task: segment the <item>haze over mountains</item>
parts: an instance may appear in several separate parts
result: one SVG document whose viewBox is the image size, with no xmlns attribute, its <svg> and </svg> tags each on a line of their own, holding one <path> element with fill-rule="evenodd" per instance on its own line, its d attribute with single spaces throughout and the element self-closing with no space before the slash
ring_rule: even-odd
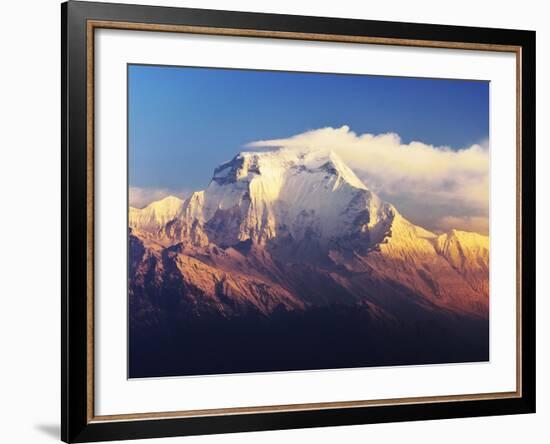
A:
<svg viewBox="0 0 550 444">
<path fill-rule="evenodd" d="M 488 360 L 489 240 L 480 234 L 454 230 L 438 235 L 410 222 L 392 204 L 382 201 L 332 150 L 281 148 L 267 151 L 243 152 L 216 168 L 208 187 L 181 200 L 171 195 L 142 209 L 129 209 L 129 287 L 131 346 L 130 374 L 136 377 L 230 372 L 471 361 Z M 157 352 L 157 364 L 144 358 Z"/>
</svg>

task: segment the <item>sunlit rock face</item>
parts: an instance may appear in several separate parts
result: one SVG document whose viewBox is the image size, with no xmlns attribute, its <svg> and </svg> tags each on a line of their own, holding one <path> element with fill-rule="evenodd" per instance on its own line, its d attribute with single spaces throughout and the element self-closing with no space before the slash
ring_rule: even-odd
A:
<svg viewBox="0 0 550 444">
<path fill-rule="evenodd" d="M 193 193 L 184 201 L 170 196 L 143 209 L 130 209 L 130 255 L 135 265 L 130 271 L 130 294 L 151 307 L 155 307 L 155 298 L 169 291 L 183 317 L 201 313 L 218 314 L 229 317 L 253 313 L 266 316 L 278 311 L 307 310 L 313 307 L 335 304 L 368 306 L 373 316 L 383 320 L 422 319 L 432 313 L 488 318 L 488 290 L 489 244 L 487 236 L 454 230 L 438 235 L 411 223 L 400 214 L 397 209 L 374 194 L 333 151 L 327 150 L 276 149 L 271 151 L 244 152 L 216 168 L 209 186 L 203 191 Z"/>
</svg>

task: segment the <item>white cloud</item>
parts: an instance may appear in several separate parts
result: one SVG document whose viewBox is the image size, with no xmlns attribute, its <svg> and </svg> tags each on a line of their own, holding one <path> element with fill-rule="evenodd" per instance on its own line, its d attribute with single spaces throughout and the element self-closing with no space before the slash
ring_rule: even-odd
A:
<svg viewBox="0 0 550 444">
<path fill-rule="evenodd" d="M 339 128 L 328 127 L 299 134 L 285 139 L 258 141 L 250 143 L 249 147 L 275 147 L 321 149 L 330 149 L 337 153 L 371 189 L 393 204 L 407 217 L 412 221 L 434 230 L 446 230 L 450 228 L 466 229 L 470 227 L 476 231 L 487 232 L 481 227 L 487 227 L 489 196 L 489 157 L 487 141 L 459 150 L 425 144 L 421 142 L 402 143 L 400 137 L 393 133 L 376 135 L 370 134 L 357 135 L 346 126 Z M 449 228 L 450 222 L 456 222 L 458 226 Z"/>
<path fill-rule="evenodd" d="M 173 195 L 182 199 L 187 193 L 183 190 L 173 190 L 166 188 L 133 187 L 129 187 L 129 205 L 136 208 L 142 208 L 153 202 L 161 199 L 169 195 Z"/>
</svg>

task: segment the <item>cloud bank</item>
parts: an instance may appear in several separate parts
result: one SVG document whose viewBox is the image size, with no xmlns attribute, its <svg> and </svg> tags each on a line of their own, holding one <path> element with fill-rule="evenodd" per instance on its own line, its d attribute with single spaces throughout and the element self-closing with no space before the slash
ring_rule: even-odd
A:
<svg viewBox="0 0 550 444">
<path fill-rule="evenodd" d="M 339 155 L 367 186 L 386 200 L 392 203 L 408 218 L 413 222 L 436 231 L 446 231 L 451 228 L 488 233 L 489 177 L 489 154 L 486 142 L 455 151 L 449 147 L 437 147 L 419 142 L 403 143 L 398 135 L 393 133 L 376 135 L 370 134 L 356 134 L 346 126 L 340 128 L 329 127 L 310 131 L 284 139 L 254 141 L 246 146 L 253 147 L 277 147 L 307 149 L 330 149 Z"/>
</svg>

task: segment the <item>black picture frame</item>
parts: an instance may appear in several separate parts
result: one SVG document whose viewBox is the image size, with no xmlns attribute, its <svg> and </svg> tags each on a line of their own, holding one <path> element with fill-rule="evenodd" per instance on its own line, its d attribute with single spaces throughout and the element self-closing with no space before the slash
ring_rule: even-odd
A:
<svg viewBox="0 0 550 444">
<path fill-rule="evenodd" d="M 62 102 L 62 174 L 61 178 L 62 196 L 62 312 L 61 439 L 66 442 L 82 442 L 299 428 L 528 413 L 535 412 L 535 110 L 535 31 L 529 31 L 313 17 L 85 2 L 69 1 L 61 5 Z M 87 79 L 90 74 L 87 63 L 87 25 L 90 20 L 235 29 L 325 35 L 446 42 L 457 42 L 490 45 L 511 45 L 520 48 L 521 104 L 520 110 L 521 132 L 520 170 L 521 184 L 521 283 L 521 328 L 519 332 L 521 352 L 521 396 L 510 398 L 397 404 L 290 411 L 241 413 L 225 415 L 96 421 L 90 415 L 89 376 L 92 371 L 88 358 L 90 335 L 94 333 L 87 297 L 89 286 L 89 241 L 88 222 L 90 215 L 87 147 L 91 137 L 88 130 Z"/>
</svg>

